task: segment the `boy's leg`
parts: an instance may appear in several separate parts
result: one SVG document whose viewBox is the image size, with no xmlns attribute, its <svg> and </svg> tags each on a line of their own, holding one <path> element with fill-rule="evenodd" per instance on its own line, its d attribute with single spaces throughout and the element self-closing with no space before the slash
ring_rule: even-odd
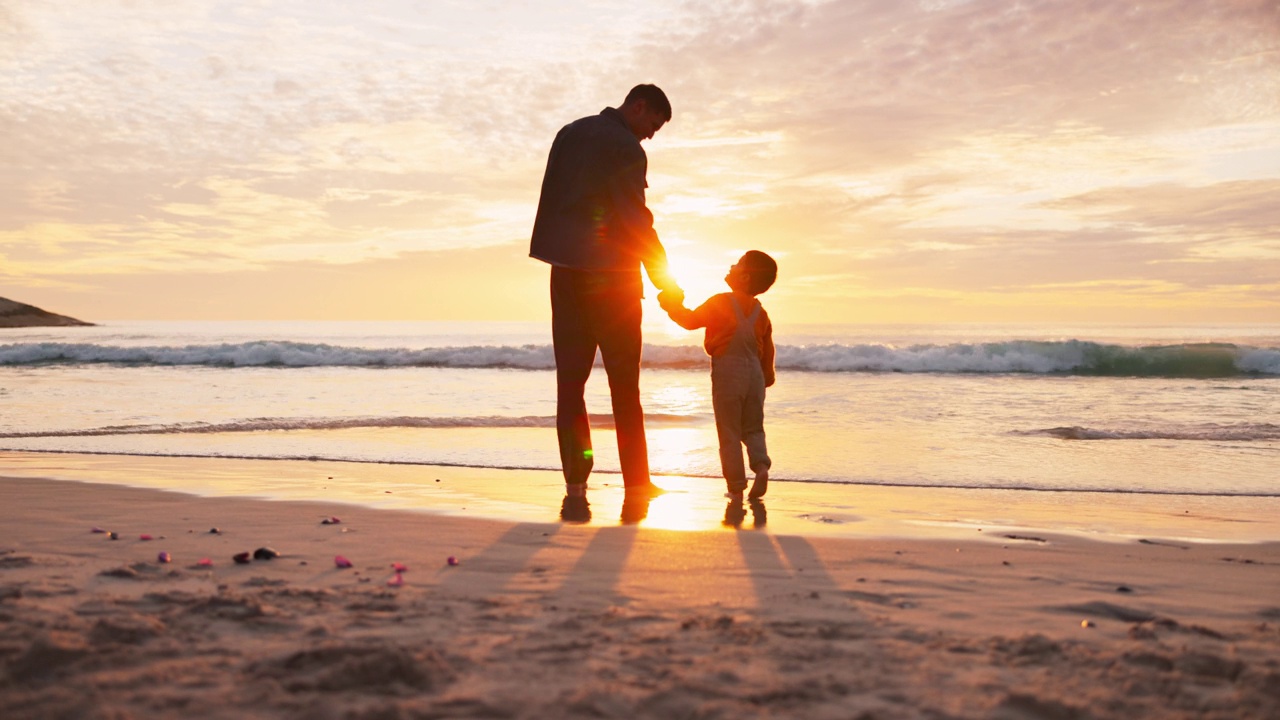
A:
<svg viewBox="0 0 1280 720">
<path fill-rule="evenodd" d="M 744 400 L 742 417 L 743 429 L 743 442 L 746 446 L 749 465 L 755 475 L 750 495 L 754 498 L 763 497 L 767 491 L 768 473 L 772 463 L 767 452 L 766 439 L 763 425 L 765 392 L 763 377 L 758 377 Z"/>
<path fill-rule="evenodd" d="M 568 494 L 581 495 L 594 464 L 588 415 L 584 400 L 585 385 L 590 374 L 596 353 L 596 341 L 586 317 L 583 301 L 574 272 L 552 267 L 551 276 L 552 330 L 557 376 L 557 409 L 556 422 L 560 456 Z"/>
<path fill-rule="evenodd" d="M 739 379 L 722 367 L 713 368 L 712 396 L 722 470 L 729 492 L 740 494 L 746 490 L 747 482 L 742 451 L 742 413 L 744 397 Z"/>
</svg>

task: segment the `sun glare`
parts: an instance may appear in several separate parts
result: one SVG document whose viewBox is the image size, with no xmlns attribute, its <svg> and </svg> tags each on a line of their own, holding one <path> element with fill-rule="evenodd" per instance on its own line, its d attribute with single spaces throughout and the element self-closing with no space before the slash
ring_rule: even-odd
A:
<svg viewBox="0 0 1280 720">
<path fill-rule="evenodd" d="M 681 471 L 705 463 L 707 456 L 717 452 L 716 448 L 708 446 L 709 437 L 703 430 L 696 428 L 650 428 L 648 446 L 651 458 L 651 465 L 657 470 L 664 472 Z"/>
<path fill-rule="evenodd" d="M 685 293 L 687 306 L 693 308 L 699 305 L 712 295 L 729 290 L 723 280 L 732 262 L 709 253 L 696 251 L 696 246 L 682 244 L 674 250 L 668 248 L 668 260 L 670 272 Z"/>
<path fill-rule="evenodd" d="M 691 504 L 681 495 L 672 493 L 653 500 L 649 508 L 648 515 L 643 524 L 646 528 L 657 529 L 691 531 L 702 530 L 714 527 L 714 523 L 705 512 Z"/>
<path fill-rule="evenodd" d="M 647 411 L 651 414 L 656 413 L 680 415 L 691 419 L 701 413 L 710 413 L 711 399 L 709 393 L 709 384 L 705 377 L 689 378 L 678 374 L 662 378 L 663 385 L 652 389 L 651 399 L 646 402 Z M 671 432 L 684 432 L 681 427 Z"/>
<path fill-rule="evenodd" d="M 691 531 L 711 529 L 718 525 L 718 516 L 701 505 L 695 498 L 699 498 L 703 479 L 684 478 L 668 476 L 664 476 L 657 481 L 669 492 L 652 500 L 648 507 L 646 516 L 642 522 L 644 527 L 654 529 Z"/>
</svg>

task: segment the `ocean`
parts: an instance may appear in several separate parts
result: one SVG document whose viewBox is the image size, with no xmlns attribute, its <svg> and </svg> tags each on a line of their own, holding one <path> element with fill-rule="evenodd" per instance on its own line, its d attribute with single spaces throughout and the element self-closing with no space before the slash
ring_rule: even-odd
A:
<svg viewBox="0 0 1280 720">
<path fill-rule="evenodd" d="M 1222 496 L 1280 497 L 1280 325 L 1129 327 L 809 325 L 777 328 L 778 380 L 766 399 L 766 430 L 777 481 L 892 486 Z M 0 329 L 0 451 L 322 460 L 408 465 L 557 470 L 554 363 L 548 323 L 351 322 L 109 322 L 94 327 Z M 647 327 L 642 388 L 653 473 L 719 479 L 708 364 L 697 335 L 657 322 Z M 598 366 L 588 385 L 598 483 L 619 481 L 605 373 Z"/>
</svg>

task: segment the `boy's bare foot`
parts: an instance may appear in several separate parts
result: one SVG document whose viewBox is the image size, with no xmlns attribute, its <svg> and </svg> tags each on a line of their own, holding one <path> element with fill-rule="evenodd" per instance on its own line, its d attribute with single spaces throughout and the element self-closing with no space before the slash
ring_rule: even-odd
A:
<svg viewBox="0 0 1280 720">
<path fill-rule="evenodd" d="M 743 502 L 743 492 L 726 492 L 724 497 L 728 499 L 732 502 L 740 504 Z"/>
<path fill-rule="evenodd" d="M 748 496 L 753 499 L 761 498 L 766 494 L 768 486 L 768 468 L 762 468 L 756 472 L 755 478 Z"/>
<path fill-rule="evenodd" d="M 584 482 L 580 483 L 566 483 L 566 497 L 586 497 L 587 484 Z"/>
</svg>

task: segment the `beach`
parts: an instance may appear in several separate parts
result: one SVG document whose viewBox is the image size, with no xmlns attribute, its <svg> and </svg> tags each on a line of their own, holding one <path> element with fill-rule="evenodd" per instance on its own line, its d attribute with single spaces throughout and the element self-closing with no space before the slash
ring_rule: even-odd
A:
<svg viewBox="0 0 1280 720">
<path fill-rule="evenodd" d="M 1280 0 L 1122 2 L 810 0 L 603 2 L 0 2 L 0 126 L 6 130 L 0 240 L 0 720 L 562 720 L 1280 720 L 1280 10 Z"/>
<path fill-rule="evenodd" d="M 1009 493 L 775 483 L 762 512 L 726 513 L 717 482 L 704 478 L 666 478 L 673 491 L 629 516 L 616 480 L 592 483 L 590 521 L 563 522 L 556 473 L 448 467 L 395 468 L 326 463 L 5 453 L 0 510 L 0 715 L 10 718 L 453 718 L 692 718 L 747 717 L 859 718 L 1275 718 L 1280 712 L 1280 535 L 1276 498 L 1121 496 L 1081 499 L 1089 494 Z M 238 488 L 292 474 L 322 483 L 344 470 L 365 474 L 366 497 L 341 496 L 337 501 L 160 489 L 201 483 L 202 475 L 239 475 Z M 427 489 L 409 506 L 395 505 L 411 470 Z M 261 549 L 280 556 L 237 564 L 232 556 Z"/>
</svg>

